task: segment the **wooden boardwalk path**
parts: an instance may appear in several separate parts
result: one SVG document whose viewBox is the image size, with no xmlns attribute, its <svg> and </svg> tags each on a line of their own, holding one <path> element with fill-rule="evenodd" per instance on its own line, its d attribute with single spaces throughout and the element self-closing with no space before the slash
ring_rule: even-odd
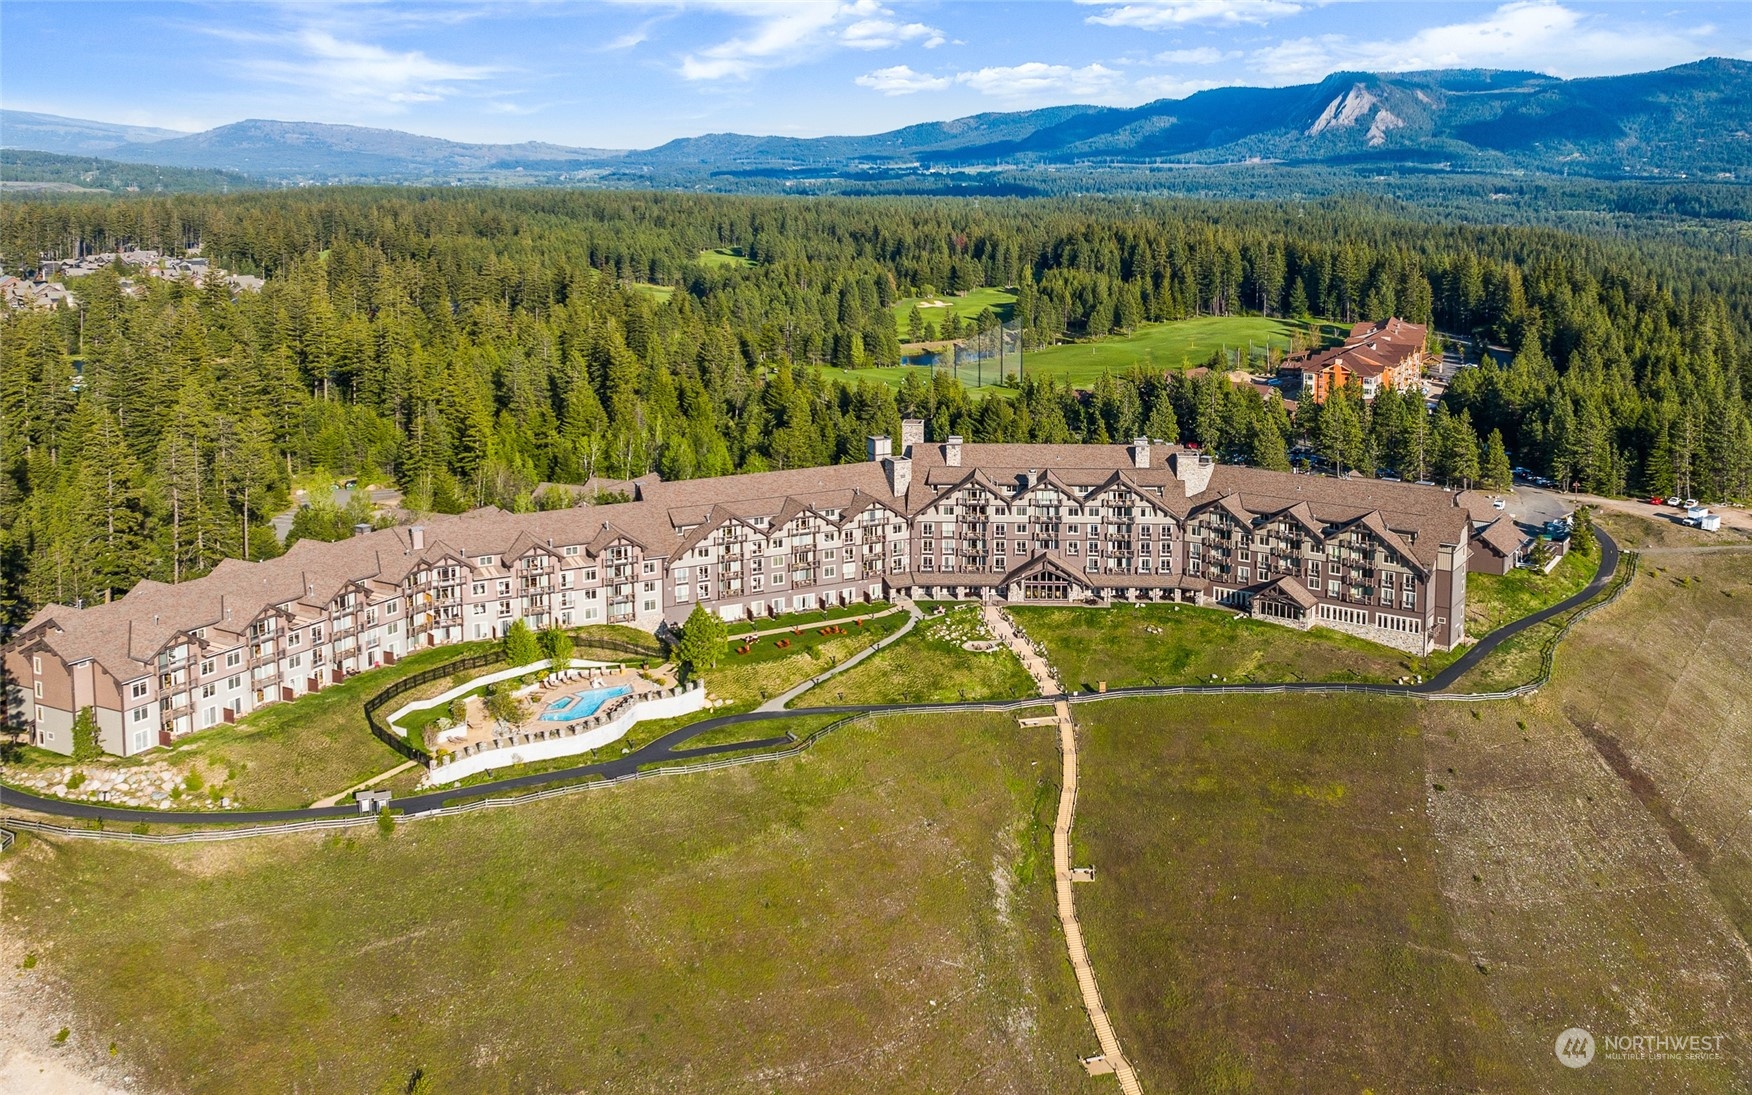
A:
<svg viewBox="0 0 1752 1095">
<path fill-rule="evenodd" d="M 1111 1069 L 1125 1095 L 1141 1095 L 1142 1089 L 1135 1072 L 1123 1054 L 1103 1002 L 1075 910 L 1070 847 L 1078 784 L 1078 760 L 1075 725 L 1067 702 L 1059 700 L 1054 706 L 1063 764 L 1060 799 L 1053 834 L 1054 875 L 1057 911 L 1066 940 L 1070 962 L 1101 1052 L 1101 1071 Z M 1044 695 L 1060 695 L 1063 690 L 1049 666 L 1028 641 L 992 604 L 984 607 L 986 621 L 995 636 L 1010 647 L 1027 668 Z"/>
</svg>

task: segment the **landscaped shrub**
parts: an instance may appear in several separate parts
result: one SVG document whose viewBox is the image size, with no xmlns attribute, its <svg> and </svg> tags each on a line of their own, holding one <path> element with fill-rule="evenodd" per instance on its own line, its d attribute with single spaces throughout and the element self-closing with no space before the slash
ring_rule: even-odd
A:
<svg viewBox="0 0 1752 1095">
<path fill-rule="evenodd" d="M 101 756 L 103 751 L 99 741 L 99 730 L 92 706 L 81 707 L 76 716 L 72 728 L 73 747 L 72 758 L 76 763 L 80 763 L 94 760 Z"/>
<path fill-rule="evenodd" d="M 506 634 L 503 642 L 505 658 L 508 664 L 515 667 L 525 666 L 542 658 L 542 650 L 536 635 L 520 617 L 513 621 Z"/>
</svg>

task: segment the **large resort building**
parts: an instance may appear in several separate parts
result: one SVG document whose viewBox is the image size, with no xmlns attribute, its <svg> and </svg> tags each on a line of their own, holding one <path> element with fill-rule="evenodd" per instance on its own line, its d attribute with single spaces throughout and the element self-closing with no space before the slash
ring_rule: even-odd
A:
<svg viewBox="0 0 1752 1095">
<path fill-rule="evenodd" d="M 1224 606 L 1294 627 L 1326 626 L 1419 654 L 1450 648 L 1464 640 L 1466 579 L 1480 525 L 1496 515 L 1483 497 L 1399 483 L 1290 474 L 1213 463 L 1208 456 L 1139 439 L 1127 445 L 966 444 L 958 436 L 927 444 L 922 422 L 907 421 L 900 438 L 871 437 L 864 463 L 674 482 L 635 480 L 632 502 L 523 514 L 487 509 L 354 536 L 341 542 L 300 541 L 277 560 L 223 563 L 205 577 L 176 585 L 145 580 L 120 600 L 84 608 L 50 605 L 37 612 L 5 650 L 8 717 L 42 747 L 69 754 L 76 712 L 93 707 L 105 751 L 129 756 L 324 687 L 420 648 L 498 637 L 519 617 L 534 627 L 625 624 L 653 631 L 678 624 L 700 603 L 731 620 L 907 595 L 916 598 L 1095 604 L 1160 601 Z"/>
</svg>

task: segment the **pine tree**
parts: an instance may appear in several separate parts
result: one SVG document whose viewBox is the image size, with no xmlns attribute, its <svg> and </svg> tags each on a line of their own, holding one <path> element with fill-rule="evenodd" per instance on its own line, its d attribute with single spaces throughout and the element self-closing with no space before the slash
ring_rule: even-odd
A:
<svg viewBox="0 0 1752 1095">
<path fill-rule="evenodd" d="M 728 627 L 724 620 L 701 604 L 697 603 L 683 625 L 676 655 L 679 661 L 686 666 L 690 676 L 697 676 L 702 672 L 717 667 L 724 653 L 728 636 Z"/>
<path fill-rule="evenodd" d="M 519 618 L 512 621 L 502 641 L 503 654 L 508 666 L 519 668 L 530 665 L 542 659 L 543 651 L 536 635 L 523 619 Z"/>
<path fill-rule="evenodd" d="M 1487 440 L 1482 474 L 1480 479 L 1481 485 L 1489 489 L 1501 491 L 1510 489 L 1512 485 L 1512 470 L 1500 430 L 1493 429 Z"/>
</svg>

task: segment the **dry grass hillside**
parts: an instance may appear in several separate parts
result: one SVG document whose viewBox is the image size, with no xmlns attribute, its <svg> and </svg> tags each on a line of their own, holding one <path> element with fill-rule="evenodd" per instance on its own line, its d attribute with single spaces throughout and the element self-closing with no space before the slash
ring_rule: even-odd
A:
<svg viewBox="0 0 1752 1095">
<path fill-rule="evenodd" d="M 1086 740 L 1078 857 L 1097 866 L 1100 880 L 1079 890 L 1079 908 L 1123 1042 L 1151 1089 L 1214 1091 L 1752 1091 L 1752 922 L 1752 698 L 1744 663 L 1752 642 L 1752 551 L 1698 551 L 1657 529 L 1661 543 L 1622 598 L 1579 623 L 1560 649 L 1551 685 L 1526 699 L 1486 705 L 1327 697 L 1240 697 L 1103 703 L 1078 709 Z M 1604 1035 L 1725 1035 L 1719 1059 L 1623 1060 L 1601 1055 L 1582 1071 L 1562 1067 L 1552 1052 L 1558 1033 L 1574 1025 Z M 1638 544 L 1636 525 L 1620 525 L 1621 542 Z"/>
</svg>

